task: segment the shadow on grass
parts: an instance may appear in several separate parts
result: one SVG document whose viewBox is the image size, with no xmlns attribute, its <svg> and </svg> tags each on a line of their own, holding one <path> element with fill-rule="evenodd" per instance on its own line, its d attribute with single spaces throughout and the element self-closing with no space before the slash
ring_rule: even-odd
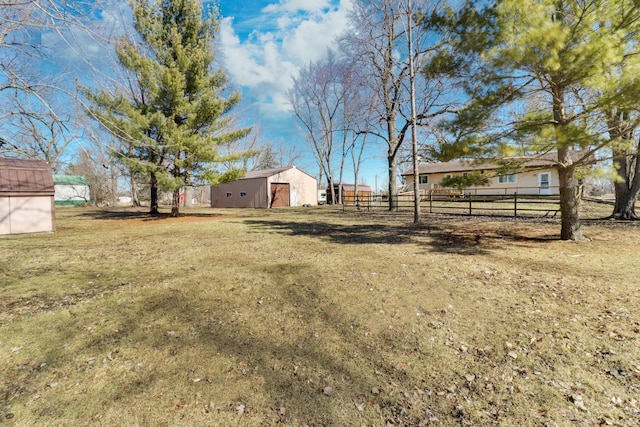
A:
<svg viewBox="0 0 640 427">
<path fill-rule="evenodd" d="M 467 225 L 441 220 L 417 225 L 392 223 L 386 224 L 351 224 L 347 225 L 316 221 L 310 222 L 304 222 L 273 220 L 246 220 L 246 224 L 262 230 L 273 230 L 293 236 L 299 235 L 312 237 L 338 244 L 364 245 L 369 244 L 416 244 L 433 251 L 469 255 L 481 254 L 495 247 L 502 247 L 506 241 L 530 243 L 542 243 L 558 239 L 555 235 L 526 235 L 507 225 L 498 228 L 494 226 L 489 229 L 483 228 L 482 224 L 474 223 Z"/>
<path fill-rule="evenodd" d="M 188 212 L 184 213 L 181 212 L 177 217 L 172 216 L 170 212 L 161 212 L 157 214 L 151 214 L 144 208 L 132 208 L 130 209 L 95 209 L 84 211 L 80 216 L 91 219 L 104 220 L 133 220 L 150 221 L 178 219 L 201 218 L 209 218 L 213 219 L 225 217 L 225 216 L 218 213 Z"/>
<path fill-rule="evenodd" d="M 272 297 L 262 305 L 245 304 L 235 295 L 203 298 L 202 294 L 174 288 L 151 289 L 124 304 L 103 306 L 104 314 L 109 320 L 108 326 L 85 337 L 82 319 L 66 317 L 50 326 L 52 333 L 43 345 L 47 350 L 43 358 L 49 370 L 67 369 L 70 364 L 77 363 L 78 356 L 62 344 L 83 338 L 83 348 L 74 350 L 84 355 L 95 355 L 97 369 L 109 371 L 108 365 L 118 366 L 123 363 L 121 354 L 131 354 L 133 342 L 139 355 L 149 354 L 160 355 L 166 368 L 154 368 L 112 378 L 109 387 L 97 386 L 77 397 L 80 402 L 85 398 L 105 410 L 142 399 L 165 384 L 168 376 L 181 383 L 176 386 L 181 390 L 196 390 L 206 396 L 209 382 L 229 382 L 226 405 L 215 409 L 228 417 L 235 416 L 239 405 L 270 424 L 344 425 L 346 409 L 358 404 L 366 406 L 370 418 L 388 421 L 400 411 L 398 399 L 371 393 L 373 387 L 383 387 L 378 376 L 403 384 L 410 390 L 421 383 L 408 372 L 381 358 L 376 349 L 380 339 L 365 332 L 356 317 L 330 301 L 314 278 L 316 266 L 301 264 L 296 268 L 271 268 L 268 272 L 277 284 L 270 290 Z M 40 411 L 39 421 L 56 425 L 56 421 L 77 422 L 53 402 Z M 250 382 L 267 398 L 266 406 L 253 400 L 253 394 L 236 394 L 248 389 L 240 384 Z M 162 390 L 167 402 L 145 402 L 161 406 L 157 410 L 160 418 L 170 406 L 172 390 Z M 242 316 L 258 317 L 265 323 L 274 322 L 274 327 L 266 331 Z M 181 358 L 195 353 L 202 362 L 186 367 Z M 25 383 L 34 384 L 41 369 L 36 367 Z M 212 376 L 195 384 L 192 378 L 199 375 Z M 274 306 L 281 309 L 277 323 L 274 318 Z M 391 346 L 403 344 L 401 339 L 387 342 Z M 157 361 L 142 359 L 147 366 Z M 145 420 L 156 425 L 158 419 Z M 314 328 L 321 326 L 318 336 Z"/>
</svg>

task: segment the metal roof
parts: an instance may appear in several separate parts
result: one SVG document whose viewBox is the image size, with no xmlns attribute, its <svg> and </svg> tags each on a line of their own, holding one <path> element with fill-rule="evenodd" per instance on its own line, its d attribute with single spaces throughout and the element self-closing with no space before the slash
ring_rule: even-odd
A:
<svg viewBox="0 0 640 427">
<path fill-rule="evenodd" d="M 51 168 L 47 162 L 42 160 L 19 159 L 13 158 L 0 158 L 0 194 L 38 194 L 53 195 L 55 190 L 53 180 Z"/>
<path fill-rule="evenodd" d="M 285 171 L 293 168 L 293 166 L 288 166 L 290 167 L 285 167 L 269 169 L 260 170 L 252 171 L 248 171 L 242 179 L 267 178 L 278 174 Z"/>
<path fill-rule="evenodd" d="M 55 185 L 89 185 L 88 181 L 84 176 L 74 175 L 53 175 L 53 180 Z"/>
<path fill-rule="evenodd" d="M 316 179 L 306 172 L 300 169 L 295 166 L 287 166 L 285 167 L 275 168 L 260 170 L 252 171 L 248 171 L 242 179 L 247 179 L 268 178 L 279 174 L 285 171 L 293 169 L 298 171 L 314 179 Z"/>
</svg>

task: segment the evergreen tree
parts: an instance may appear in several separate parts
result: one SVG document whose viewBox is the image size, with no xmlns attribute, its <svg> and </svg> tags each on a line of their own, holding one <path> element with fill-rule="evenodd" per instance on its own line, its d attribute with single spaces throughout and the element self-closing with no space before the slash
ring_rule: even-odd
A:
<svg viewBox="0 0 640 427">
<path fill-rule="evenodd" d="M 126 36 L 116 42 L 116 51 L 120 64 L 130 75 L 127 90 L 86 92 L 93 105 L 91 113 L 100 123 L 124 141 L 127 148 L 118 153 L 120 159 L 134 171 L 148 175 L 151 191 L 150 213 L 158 214 L 158 189 L 172 191 L 172 215 L 179 215 L 180 189 L 196 180 L 205 180 L 212 183 L 235 179 L 244 171 L 232 170 L 222 173 L 216 168 L 220 163 L 244 154 L 220 155 L 218 147 L 244 137 L 250 129 L 231 130 L 229 113 L 240 100 L 240 94 L 234 93 L 224 99 L 222 95 L 227 81 L 222 70 L 212 71 L 214 56 L 214 38 L 217 28 L 217 11 L 210 9 L 203 11 L 201 2 L 197 0 L 132 0 L 138 41 Z"/>
<path fill-rule="evenodd" d="M 635 55 L 639 13 L 636 3 L 623 0 L 500 0 L 482 10 L 470 2 L 452 21 L 439 16 L 449 29 L 461 35 L 450 56 L 439 61 L 453 72 L 469 71 L 466 88 L 471 100 L 454 123 L 462 145 L 495 143 L 498 153 L 507 156 L 515 153 L 515 146 L 529 152 L 557 152 L 562 219 L 561 240 L 577 240 L 582 238 L 579 216 L 579 186 L 575 172 L 578 167 L 592 161 L 594 152 L 610 144 L 606 127 L 597 124 L 603 122 L 601 113 L 615 105 L 616 99 L 601 94 L 611 93 L 612 85 L 618 85 L 620 69 L 630 70 L 635 67 L 621 67 L 626 61 L 635 60 Z M 465 152 L 463 148 L 449 149 L 455 152 Z"/>
</svg>

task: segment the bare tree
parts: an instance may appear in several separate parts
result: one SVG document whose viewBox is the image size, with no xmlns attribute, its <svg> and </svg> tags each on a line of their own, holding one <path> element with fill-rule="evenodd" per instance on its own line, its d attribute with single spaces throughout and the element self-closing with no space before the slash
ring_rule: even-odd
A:
<svg viewBox="0 0 640 427">
<path fill-rule="evenodd" d="M 346 63 L 340 60 L 333 51 L 329 51 L 326 59 L 305 66 L 294 79 L 293 87 L 286 93 L 294 114 L 305 134 L 322 174 L 327 178 L 332 202 L 342 200 L 342 196 L 335 193 L 335 169 L 333 165 L 333 158 L 336 151 L 342 147 L 339 171 L 339 183 L 342 184 L 342 174 L 347 151 L 345 147 L 346 138 L 343 120 L 345 98 L 349 89 L 345 83 L 345 79 L 349 72 Z M 340 144 L 335 142 L 339 138 Z"/>
<path fill-rule="evenodd" d="M 376 109 L 368 132 L 382 139 L 387 146 L 389 210 L 397 209 L 397 155 L 413 123 L 417 126 L 425 125 L 435 117 L 451 111 L 450 102 L 442 100 L 447 88 L 437 79 L 426 79 L 424 74 L 412 74 L 423 62 L 429 53 L 437 50 L 442 43 L 440 39 L 429 37 L 429 28 L 421 21 L 412 17 L 426 15 L 442 6 L 439 1 L 419 0 L 398 2 L 394 0 L 356 0 L 351 18 L 353 28 L 344 36 L 342 45 L 347 53 L 357 61 L 358 68 L 368 75 L 370 96 L 375 99 L 374 105 Z M 415 106 L 412 113 L 411 93 L 412 79 L 418 89 L 414 89 L 413 94 L 421 93 L 420 97 L 414 96 Z M 411 28 L 411 43 L 408 43 L 409 30 Z"/>
<path fill-rule="evenodd" d="M 640 163 L 638 159 L 640 151 L 640 141 L 635 134 L 640 123 L 640 119 L 637 112 L 614 109 L 607 114 L 607 119 L 611 143 L 613 166 L 615 173 L 614 185 L 615 197 L 615 203 L 612 215 L 614 219 L 635 220 L 640 219 L 635 209 L 636 202 L 640 193 Z"/>
<path fill-rule="evenodd" d="M 0 134 L 0 152 L 4 155 L 14 155 L 39 158 L 49 161 L 55 170 L 61 169 L 60 158 L 72 141 L 77 116 L 72 106 L 76 102 L 75 80 L 56 69 L 55 59 L 59 52 L 54 51 L 48 41 L 55 39 L 82 57 L 83 43 L 76 37 L 81 33 L 90 38 L 97 38 L 93 25 L 88 25 L 90 12 L 98 7 L 96 2 L 53 0 L 30 1 L 8 0 L 0 3 L 0 122 L 3 134 Z M 50 73 L 55 68 L 57 75 Z"/>
</svg>

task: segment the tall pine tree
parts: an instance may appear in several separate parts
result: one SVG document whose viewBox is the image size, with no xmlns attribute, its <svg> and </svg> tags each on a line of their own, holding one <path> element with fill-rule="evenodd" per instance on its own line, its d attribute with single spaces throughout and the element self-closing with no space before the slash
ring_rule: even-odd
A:
<svg viewBox="0 0 640 427">
<path fill-rule="evenodd" d="M 576 172 L 577 168 L 592 161 L 594 151 L 610 146 L 607 129 L 603 124 L 602 111 L 609 111 L 621 101 L 608 95 L 620 85 L 619 75 L 623 70 L 638 69 L 621 66 L 637 56 L 637 43 L 635 35 L 640 27 L 640 11 L 636 3 L 623 0 L 499 0 L 483 8 L 475 5 L 486 3 L 470 1 L 445 28 L 460 35 L 450 55 L 438 61 L 453 72 L 468 71 L 466 89 L 471 101 L 458 117 L 454 127 L 462 138 L 463 144 L 485 145 L 490 142 L 503 149 L 502 155 L 513 154 L 516 145 L 531 153 L 555 152 L 559 178 L 560 205 L 562 215 L 561 240 L 578 240 L 582 238 L 579 215 L 580 190 Z M 628 78 L 637 79 L 638 72 L 630 72 Z"/>
<path fill-rule="evenodd" d="M 217 168 L 221 162 L 240 156 L 244 153 L 222 156 L 218 147 L 246 136 L 251 129 L 232 130 L 230 111 L 239 103 L 240 95 L 236 92 L 224 99 L 223 94 L 226 87 L 226 77 L 222 70 L 214 71 L 212 65 L 214 58 L 214 38 L 217 28 L 217 11 L 212 9 L 204 10 L 199 0 L 132 0 L 135 20 L 134 26 L 139 36 L 136 40 L 126 35 L 116 42 L 116 51 L 120 64 L 129 74 L 127 89 L 112 91 L 86 91 L 87 95 L 92 104 L 91 113 L 99 122 L 123 141 L 125 149 L 118 150 L 117 155 L 131 170 L 148 175 L 151 190 L 150 214 L 158 214 L 158 190 L 171 191 L 173 195 L 171 213 L 176 217 L 179 213 L 181 188 L 197 180 L 213 183 L 235 179 L 243 172 L 233 169 L 222 174 Z"/>
</svg>

